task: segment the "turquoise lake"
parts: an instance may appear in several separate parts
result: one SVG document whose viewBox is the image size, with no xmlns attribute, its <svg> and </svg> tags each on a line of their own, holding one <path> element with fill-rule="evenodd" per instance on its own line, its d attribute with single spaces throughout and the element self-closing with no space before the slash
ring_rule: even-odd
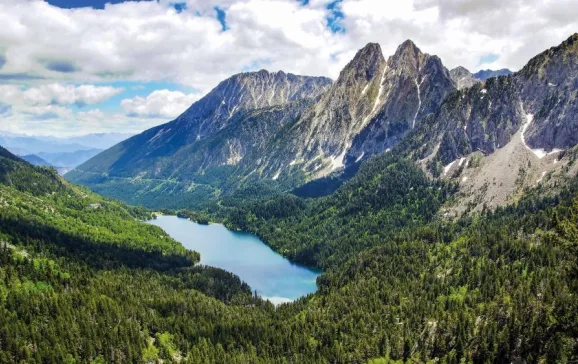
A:
<svg viewBox="0 0 578 364">
<path fill-rule="evenodd" d="M 148 222 L 160 227 L 173 238 L 189 249 L 197 251 L 201 254 L 201 263 L 224 269 L 237 275 L 262 297 L 276 304 L 291 301 L 317 290 L 316 279 L 322 272 L 292 262 L 274 251 L 253 234 L 233 231 L 229 230 L 220 224 L 203 225 L 175 216 L 160 216 L 156 219 Z"/>
</svg>

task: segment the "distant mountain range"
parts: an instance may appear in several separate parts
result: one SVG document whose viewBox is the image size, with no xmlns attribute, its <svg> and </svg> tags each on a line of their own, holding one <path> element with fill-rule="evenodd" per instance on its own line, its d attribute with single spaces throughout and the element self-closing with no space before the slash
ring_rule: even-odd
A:
<svg viewBox="0 0 578 364">
<path fill-rule="evenodd" d="M 477 195 L 488 180 L 499 177 L 507 192 L 475 198 L 477 207 L 487 203 L 499 205 L 515 194 L 517 190 L 537 181 L 552 157 L 578 143 L 577 114 L 574 92 L 578 78 L 576 62 L 568 62 L 578 55 L 576 34 L 558 46 L 550 49 L 533 58 L 521 71 L 512 74 L 509 70 L 470 72 L 462 66 L 449 71 L 437 56 L 423 53 L 410 39 L 401 44 L 393 55 L 385 59 L 379 45 L 371 43 L 359 51 L 333 83 L 329 79 L 263 71 L 238 74 L 224 81 L 175 120 L 132 137 L 97 155 L 67 175 L 72 181 L 85 184 L 100 193 L 134 203 L 177 207 L 198 206 L 257 184 L 260 192 L 288 190 L 314 180 L 352 168 L 373 155 L 390 152 L 411 158 L 435 178 L 456 178 L 470 194 Z M 503 177 L 529 162 L 533 166 L 523 180 Z M 463 170 L 475 158 L 483 158 L 487 167 L 477 174 Z M 555 164 L 555 171 L 561 171 L 566 162 Z M 504 163 L 509 166 L 503 174 Z"/>
<path fill-rule="evenodd" d="M 15 150 L 17 154 L 23 155 L 27 154 L 50 153 L 59 153 L 74 152 L 79 150 L 100 149 L 106 149 L 130 137 L 132 134 L 116 133 L 108 133 L 90 134 L 82 136 L 57 138 L 56 137 L 36 136 L 8 133 L 0 131 L 0 145 L 11 151 Z"/>
<path fill-rule="evenodd" d="M 508 69 L 492 70 L 488 69 L 486 70 L 481 70 L 474 74 L 473 76 L 476 78 L 484 81 L 490 78 L 500 76 L 507 76 L 513 73 L 513 72 Z"/>
<path fill-rule="evenodd" d="M 25 155 L 21 156 L 22 159 L 33 165 L 38 166 L 43 166 L 52 167 L 53 165 L 45 160 L 38 156 L 33 154 L 28 154 L 30 155 Z"/>
<path fill-rule="evenodd" d="M 61 171 L 68 170 L 81 164 L 96 155 L 103 150 L 112 146 L 131 136 L 131 134 L 113 133 L 108 133 L 90 134 L 82 136 L 62 138 L 24 135 L 0 132 L 0 144 L 13 153 L 22 157 L 33 164 L 42 166 L 47 165 L 62 168 Z"/>
</svg>

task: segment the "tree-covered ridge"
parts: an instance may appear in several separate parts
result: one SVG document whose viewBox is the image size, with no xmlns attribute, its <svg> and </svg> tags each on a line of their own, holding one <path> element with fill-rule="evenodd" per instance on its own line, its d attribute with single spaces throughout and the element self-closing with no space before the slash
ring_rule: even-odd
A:
<svg viewBox="0 0 578 364">
<path fill-rule="evenodd" d="M 314 264 L 330 268 L 318 279 L 319 292 L 291 304 L 275 307 L 251 296 L 250 289 L 235 276 L 218 269 L 193 265 L 195 256 L 170 239 L 160 229 L 136 221 L 147 213 L 102 198 L 62 181 L 53 190 L 26 190 L 36 182 L 50 185 L 41 170 L 22 163 L 20 174 L 30 173 L 28 183 L 20 189 L 0 183 L 0 362 L 60 363 L 67 362 L 123 363 L 128 362 L 234 363 L 285 363 L 444 362 L 570 362 L 578 359 L 578 259 L 578 197 L 575 186 L 549 197 L 529 193 L 518 205 L 458 221 L 436 219 L 440 204 L 452 195 L 454 185 L 428 180 L 422 171 L 409 162 L 384 155 L 366 162 L 357 175 L 328 197 L 307 200 L 286 194 L 274 199 L 251 198 L 251 191 L 222 202 L 221 216 L 272 236 L 271 245 L 311 254 Z M 302 230 L 289 230 L 291 221 Z"/>
<path fill-rule="evenodd" d="M 441 181 L 431 181 L 413 162 L 398 159 L 388 154 L 371 159 L 363 165 L 355 176 L 330 196 L 318 199 L 305 200 L 291 195 L 285 195 L 262 202 L 247 203 L 232 199 L 223 200 L 222 206 L 230 205 L 225 220 L 231 226 L 255 232 L 259 235 L 278 251 L 294 260 L 310 265 L 326 268 L 341 264 L 359 252 L 379 244 L 401 230 L 414 228 L 430 221 L 435 217 L 439 209 L 456 187 L 452 184 Z"/>
<path fill-rule="evenodd" d="M 60 179 L 54 170 L 34 167 L 5 152 L 0 157 L 3 182 L 0 186 L 0 362 L 132 362 L 169 360 L 193 354 L 205 363 L 209 357 L 195 354 L 209 350 L 215 356 L 219 348 L 212 344 L 221 340 L 236 344 L 228 346 L 227 358 L 241 357 L 254 346 L 236 333 L 225 333 L 217 327 L 235 325 L 250 331 L 252 316 L 272 309 L 251 309 L 242 307 L 264 303 L 251 297 L 250 288 L 237 277 L 219 269 L 194 265 L 199 259 L 198 253 L 187 251 L 158 227 L 139 222 L 138 218 L 151 216 L 142 209 L 129 207 L 100 197 Z M 222 345 L 219 354 L 225 355 Z M 232 304 L 230 309 L 223 302 Z"/>
</svg>

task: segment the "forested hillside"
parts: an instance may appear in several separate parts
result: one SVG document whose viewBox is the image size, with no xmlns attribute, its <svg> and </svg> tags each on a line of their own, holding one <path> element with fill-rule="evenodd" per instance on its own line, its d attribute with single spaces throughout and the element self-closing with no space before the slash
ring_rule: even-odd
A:
<svg viewBox="0 0 578 364">
<path fill-rule="evenodd" d="M 531 362 L 565 362 L 577 357 L 578 302 L 575 298 L 578 287 L 578 245 L 576 180 L 553 197 L 544 197 L 539 189 L 530 191 L 518 205 L 454 221 L 434 217 L 443 202 L 452 197 L 455 185 L 428 180 L 423 172 L 407 161 L 381 155 L 365 164 L 354 178 L 327 198 L 304 200 L 289 195 L 243 206 L 239 201 L 229 201 L 227 223 L 257 232 L 276 249 L 295 259 L 328 269 L 318 280 L 319 290 L 302 314 L 315 329 L 315 344 L 330 362 L 356 362 L 359 358 L 421 362 L 441 357 L 443 362 L 510 362 L 520 360 Z"/>
<path fill-rule="evenodd" d="M 136 362 L 236 363 L 302 363 L 425 362 L 566 362 L 578 359 L 577 245 L 578 203 L 575 188 L 564 189 L 556 197 L 544 198 L 531 193 L 516 206 L 457 221 L 434 218 L 441 204 L 452 196 L 453 184 L 431 181 L 410 162 L 385 156 L 368 161 L 352 179 L 328 197 L 306 200 L 289 195 L 263 200 L 242 198 L 222 201 L 221 217 L 267 237 L 273 246 L 291 256 L 328 269 L 318 280 L 319 292 L 298 301 L 277 307 L 251 296 L 250 289 L 237 278 L 221 270 L 194 265 L 199 256 L 185 250 L 156 227 L 137 222 L 149 213 L 104 199 L 60 179 L 52 169 L 31 166 L 0 149 L 0 263 L 0 362 L 109 362 L 113 363 Z"/>
</svg>

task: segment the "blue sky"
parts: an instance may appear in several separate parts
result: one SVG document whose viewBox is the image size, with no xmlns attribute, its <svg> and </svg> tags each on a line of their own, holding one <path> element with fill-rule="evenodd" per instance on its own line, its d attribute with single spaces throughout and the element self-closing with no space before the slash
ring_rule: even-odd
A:
<svg viewBox="0 0 578 364">
<path fill-rule="evenodd" d="M 72 8 L 91 7 L 97 9 L 103 9 L 105 4 L 110 3 L 115 4 L 124 2 L 127 0 L 45 0 L 52 5 L 64 8 Z M 142 1 L 140 0 L 130 0 L 133 1 Z"/>
<path fill-rule="evenodd" d="M 2 120 L 0 131 L 57 135 L 112 131 L 137 132 L 173 119 L 220 82 L 236 73 L 263 69 L 335 78 L 360 48 L 373 41 L 380 44 L 385 57 L 394 53 L 398 45 L 407 39 L 412 39 L 422 51 L 439 56 L 448 68 L 463 66 L 474 72 L 480 69 L 519 68 L 540 51 L 560 43 L 578 28 L 578 17 L 568 16 L 568 3 L 576 0 L 526 0 L 522 15 L 516 1 L 503 3 L 498 14 L 490 2 L 481 0 L 462 2 L 418 0 L 157 0 L 150 1 L 82 0 L 15 1 L 0 1 L 0 113 Z"/>
</svg>

